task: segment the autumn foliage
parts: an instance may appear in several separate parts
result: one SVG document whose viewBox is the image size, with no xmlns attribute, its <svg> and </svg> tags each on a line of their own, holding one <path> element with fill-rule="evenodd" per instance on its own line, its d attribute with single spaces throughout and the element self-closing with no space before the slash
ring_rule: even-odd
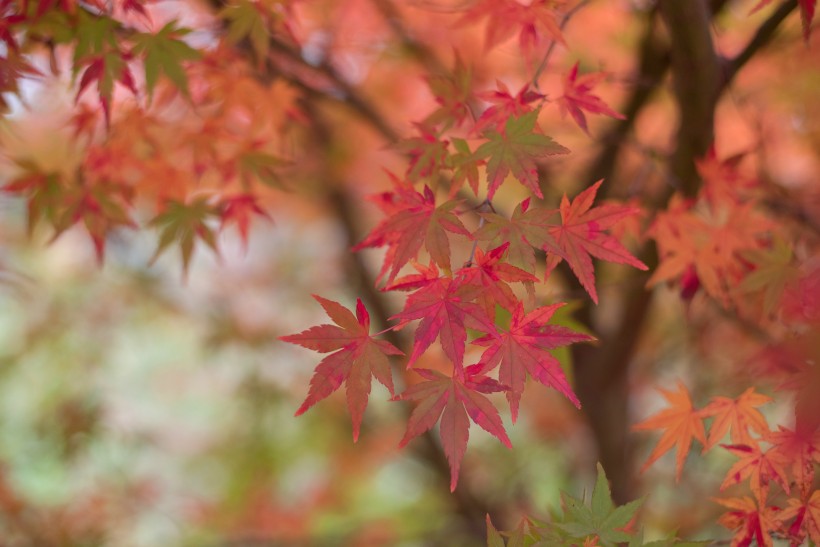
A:
<svg viewBox="0 0 820 547">
<path fill-rule="evenodd" d="M 307 202 L 339 225 L 350 260 L 347 295 L 312 295 L 329 320 L 296 333 L 277 333 L 279 340 L 320 353 L 296 417 L 319 407 L 343 390 L 355 443 L 380 434 L 378 421 L 369 422 L 367 405 L 384 390 L 404 415 L 398 447 L 433 446 L 424 456 L 432 469 L 446 459 L 444 480 L 465 520 L 486 525 L 489 545 L 684 545 L 693 523 L 663 529 L 665 540 L 646 541 L 632 459 L 639 443 L 650 443 L 642 470 L 649 476 L 674 451 L 674 481 L 693 481 L 686 461 L 723 451 L 722 482 L 708 492 L 712 521 L 729 530 L 709 537 L 739 546 L 820 543 L 820 368 L 820 192 L 817 185 L 820 116 L 813 93 L 788 95 L 768 112 L 766 84 L 784 57 L 814 78 L 820 77 L 817 48 L 811 41 L 816 0 L 648 2 L 629 7 L 583 0 L 486 0 L 451 2 L 211 0 L 207 2 L 0 0 L 0 104 L 11 122 L 24 121 L 36 86 L 66 96 L 66 116 L 59 128 L 71 152 L 61 163 L 9 146 L 3 192 L 23 204 L 29 236 L 47 231 L 51 242 L 80 226 L 103 268 L 111 239 L 126 230 L 148 231 L 155 242 L 149 265 L 177 251 L 185 280 L 198 252 L 219 253 L 223 234 L 237 233 L 244 248 L 276 225 L 277 202 Z M 586 416 L 598 472 L 590 498 L 562 494 L 561 510 L 542 520 L 545 508 L 493 507 L 474 494 L 465 460 L 473 423 L 514 451 L 511 432 L 533 408 L 526 395 L 555 392 L 568 402 L 550 402 L 558 416 Z M 666 366 L 660 326 L 672 321 L 691 351 L 688 366 Z M 625 38 L 618 57 L 584 30 L 584 24 Z M 778 153 L 806 156 L 809 174 L 795 174 L 777 160 Z M 25 536 L 24 516 L 6 526 Z M 503 535 L 493 524 L 521 522 Z M 795 137 L 779 118 L 794 117 Z M 754 111 L 755 123 L 730 109 Z"/>
</svg>

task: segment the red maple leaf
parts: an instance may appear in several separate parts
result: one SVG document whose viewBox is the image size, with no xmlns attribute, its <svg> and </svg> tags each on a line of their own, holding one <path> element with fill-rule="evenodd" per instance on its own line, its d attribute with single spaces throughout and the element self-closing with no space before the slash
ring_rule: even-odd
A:
<svg viewBox="0 0 820 547">
<path fill-rule="evenodd" d="M 448 157 L 448 149 L 449 141 L 445 139 L 440 139 L 433 127 L 427 127 L 421 124 L 415 124 L 420 136 L 404 139 L 396 144 L 396 149 L 409 157 L 409 163 L 406 174 L 409 181 L 417 182 L 425 178 L 435 178 L 444 166 Z"/>
<path fill-rule="evenodd" d="M 410 400 L 418 402 L 409 419 L 406 432 L 398 447 L 404 447 L 410 440 L 432 428 L 441 418 L 440 435 L 445 453 L 450 464 L 451 476 L 450 490 L 454 491 L 457 485 L 461 461 L 465 452 L 469 436 L 470 420 L 497 438 L 510 449 L 511 444 L 497 410 L 493 404 L 481 394 L 503 391 L 507 388 L 495 380 L 481 375 L 457 374 L 451 378 L 433 370 L 423 369 L 415 369 L 426 381 L 410 386 L 396 400 Z"/>
<path fill-rule="evenodd" d="M 58 238 L 63 232 L 81 220 L 93 242 L 98 262 L 103 263 L 105 243 L 108 234 L 117 226 L 137 228 L 136 223 L 130 218 L 128 211 L 133 196 L 131 190 L 120 185 L 102 182 L 95 184 L 81 184 L 67 190 L 64 197 L 64 210 L 54 223 L 55 231 L 54 239 Z"/>
<path fill-rule="evenodd" d="M 476 122 L 472 133 L 480 133 L 486 128 L 490 127 L 499 132 L 503 131 L 505 124 L 510 117 L 520 117 L 530 112 L 534 109 L 531 103 L 544 98 L 542 94 L 531 89 L 529 84 L 524 85 L 515 96 L 511 94 L 508 87 L 501 81 L 496 81 L 497 90 L 479 93 L 476 97 L 493 104 L 484 111 Z"/>
<path fill-rule="evenodd" d="M 526 4 L 511 0 L 481 0 L 469 9 L 462 19 L 462 23 L 470 23 L 487 17 L 489 21 L 486 31 L 485 48 L 490 49 L 510 38 L 518 31 L 520 45 L 526 57 L 530 57 L 533 50 L 541 45 L 545 38 L 565 44 L 558 19 L 557 9 L 566 4 L 565 0 L 534 0 Z"/>
<path fill-rule="evenodd" d="M 234 196 L 223 198 L 220 204 L 221 208 L 221 229 L 223 229 L 229 224 L 236 223 L 241 237 L 244 249 L 247 249 L 249 227 L 252 216 L 257 215 L 267 219 L 271 221 L 271 216 L 258 205 L 256 196 L 249 194 L 240 194 Z"/>
<path fill-rule="evenodd" d="M 507 282 L 520 282 L 531 283 L 539 280 L 533 275 L 504 261 L 510 243 L 506 243 L 485 253 L 479 248 L 475 248 L 475 257 L 472 265 L 464 267 L 456 273 L 462 277 L 464 285 L 472 285 L 482 290 L 476 298 L 489 317 L 494 317 L 496 304 L 512 312 L 520 302 Z"/>
<path fill-rule="evenodd" d="M 517 420 L 518 408 L 527 375 L 546 386 L 554 388 L 570 399 L 576 407 L 580 408 L 580 404 L 569 383 L 558 361 L 549 350 L 579 342 L 593 340 L 591 336 L 573 331 L 565 327 L 546 324 L 562 303 L 541 307 L 527 314 L 524 313 L 523 305 L 519 303 L 512 316 L 508 330 L 490 334 L 475 340 L 474 344 L 487 347 L 477 364 L 469 368 L 483 375 L 499 366 L 499 381 L 511 387 L 507 394 L 513 423 Z"/>
<path fill-rule="evenodd" d="M 682 383 L 678 381 L 678 390 L 674 392 L 661 389 L 664 398 L 670 403 L 671 407 L 663 410 L 651 417 L 633 426 L 633 430 L 646 430 L 661 429 L 665 430 L 660 440 L 642 467 L 642 472 L 674 446 L 677 446 L 676 463 L 676 481 L 679 481 L 684 463 L 691 446 L 692 440 L 696 439 L 705 445 L 706 439 L 701 412 L 693 408 L 688 390 Z"/>
<path fill-rule="evenodd" d="M 610 204 L 606 204 L 592 208 L 597 191 L 604 180 L 600 180 L 579 194 L 571 203 L 564 194 L 560 207 L 562 224 L 553 226 L 549 231 L 556 243 L 547 242 L 545 249 L 554 253 L 548 256 L 547 267 L 548 274 L 563 259 L 567 261 L 571 269 L 597 305 L 598 301 L 591 256 L 611 262 L 630 265 L 643 270 L 648 270 L 647 266 L 635 257 L 615 238 L 604 231 L 625 217 L 639 212 L 637 208 Z"/>
<path fill-rule="evenodd" d="M 605 76 L 605 72 L 591 73 L 578 77 L 579 62 L 576 63 L 565 77 L 563 95 L 557 99 L 563 116 L 568 112 L 572 118 L 585 133 L 589 134 L 586 119 L 583 111 L 609 116 L 618 119 L 625 119 L 625 117 L 612 109 L 599 97 L 590 92 Z"/>
<path fill-rule="evenodd" d="M 127 63 L 132 58 L 130 54 L 117 51 L 112 51 L 104 54 L 89 57 L 83 61 L 88 65 L 81 78 L 75 100 L 77 102 L 85 89 L 96 80 L 99 99 L 105 116 L 106 124 L 110 123 L 110 110 L 115 81 L 129 89 L 136 97 L 138 93 L 134 79 Z"/>
<path fill-rule="evenodd" d="M 455 201 L 446 201 L 436 208 L 434 192 L 426 185 L 422 194 L 414 190 L 412 186 L 391 175 L 395 191 L 381 194 L 370 200 L 376 202 L 389 217 L 375 227 L 365 239 L 354 247 L 354 251 L 369 247 L 379 247 L 387 245 L 388 249 L 380 277 L 390 270 L 388 280 L 392 281 L 401 268 L 411 260 L 416 258 L 423 244 L 430 256 L 438 265 L 450 270 L 450 250 L 447 232 L 456 233 L 469 238 L 470 234 L 452 210 L 459 204 Z"/>
<path fill-rule="evenodd" d="M 530 273 L 534 272 L 536 264 L 535 249 L 543 249 L 549 242 L 552 247 L 556 246 L 549 231 L 551 225 L 550 218 L 558 211 L 537 207 L 530 207 L 530 201 L 528 197 L 516 207 L 509 219 L 496 213 L 480 213 L 486 223 L 475 233 L 475 238 L 482 241 L 487 240 L 496 245 L 509 243 L 508 257 L 511 263 L 523 266 Z"/>
<path fill-rule="evenodd" d="M 463 277 L 454 278 L 443 276 L 427 282 L 419 289 L 407 298 L 403 311 L 390 318 L 400 322 L 399 328 L 409 321 L 422 319 L 416 330 L 413 350 L 406 366 L 411 367 L 416 360 L 434 341 L 438 336 L 445 354 L 458 368 L 462 367 L 466 341 L 466 327 L 492 332 L 496 329 L 493 322 L 486 314 L 483 308 L 473 301 L 482 289 L 464 284 Z"/>
<path fill-rule="evenodd" d="M 394 391 L 388 355 L 402 355 L 401 351 L 387 341 L 374 339 L 369 333 L 370 317 L 361 300 L 357 300 L 356 315 L 336 302 L 313 295 L 336 325 L 325 324 L 313 327 L 298 334 L 280 337 L 281 340 L 323 353 L 334 352 L 319 363 L 311 380 L 308 395 L 294 415 L 299 416 L 319 401 L 327 397 L 345 383 L 348 405 L 352 420 L 354 443 L 358 438 L 363 414 L 367 404 L 373 376 L 394 395 Z"/>
</svg>

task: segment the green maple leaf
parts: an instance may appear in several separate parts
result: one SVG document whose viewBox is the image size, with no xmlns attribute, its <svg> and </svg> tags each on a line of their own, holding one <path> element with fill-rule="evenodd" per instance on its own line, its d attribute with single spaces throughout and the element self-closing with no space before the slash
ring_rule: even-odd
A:
<svg viewBox="0 0 820 547">
<path fill-rule="evenodd" d="M 254 4 L 246 0 L 241 0 L 225 8 L 218 15 L 225 18 L 228 24 L 226 39 L 229 43 L 236 44 L 247 38 L 250 42 L 257 59 L 261 60 L 266 57 L 269 47 L 269 33 L 259 8 Z"/>
<path fill-rule="evenodd" d="M 56 224 L 61 212 L 65 192 L 60 175 L 55 172 L 42 172 L 37 164 L 31 160 L 25 159 L 19 159 L 14 162 L 21 170 L 20 174 L 13 178 L 1 188 L 6 192 L 22 195 L 27 199 L 27 207 L 28 211 L 27 228 L 30 236 L 33 232 L 34 228 L 41 219 L 52 225 Z"/>
<path fill-rule="evenodd" d="M 764 311 L 768 314 L 772 313 L 776 308 L 787 284 L 799 275 L 797 269 L 792 263 L 793 253 L 789 244 L 781 239 L 776 239 L 772 248 L 768 250 L 751 250 L 741 253 L 742 257 L 754 264 L 755 269 L 745 277 L 738 287 L 741 293 L 764 292 Z"/>
<path fill-rule="evenodd" d="M 487 547 L 505 547 L 505 543 L 502 537 L 498 531 L 494 526 L 488 513 L 486 517 L 487 529 Z"/>
<path fill-rule="evenodd" d="M 183 61 L 191 61 L 200 59 L 202 54 L 177 37 L 187 35 L 191 30 L 175 26 L 177 21 L 171 21 L 155 34 L 147 33 L 140 33 L 133 37 L 135 45 L 132 52 L 144 56 L 145 80 L 150 102 L 154 90 L 160 75 L 164 74 L 187 98 L 189 94 L 187 77 L 182 65 Z"/>
<path fill-rule="evenodd" d="M 565 508 L 563 522 L 556 523 L 557 527 L 574 538 L 583 539 L 593 535 L 598 536 L 600 545 L 605 546 L 630 541 L 633 535 L 622 530 L 634 517 L 636 512 L 643 503 L 643 499 L 636 500 L 621 506 L 616 507 L 612 500 L 611 493 L 606 475 L 600 463 L 598 463 L 598 477 L 592 494 L 591 503 L 587 506 L 582 499 L 575 498 L 566 494 L 562 496 Z"/>
<path fill-rule="evenodd" d="M 179 242 L 183 264 L 183 272 L 187 273 L 188 266 L 192 255 L 196 239 L 200 239 L 209 247 L 217 253 L 216 242 L 214 232 L 207 224 L 208 219 L 219 217 L 219 212 L 217 207 L 208 203 L 208 197 L 200 197 L 187 204 L 172 200 L 168 202 L 166 210 L 150 221 L 149 225 L 161 228 L 158 246 L 151 260 L 151 264 L 175 241 Z"/>
<path fill-rule="evenodd" d="M 287 163 L 286 161 L 273 155 L 263 151 L 253 150 L 241 154 L 238 159 L 239 167 L 243 183 L 248 186 L 251 180 L 255 179 L 269 187 L 284 188 L 279 172 Z"/>
<path fill-rule="evenodd" d="M 93 16 L 80 9 L 73 37 L 69 36 L 64 30 L 70 26 L 64 28 L 58 39 L 63 42 L 75 41 L 73 71 L 75 75 L 80 71 L 80 61 L 87 56 L 104 54 L 106 50 L 117 49 L 117 32 L 121 27 L 120 23 L 106 16 Z"/>
<path fill-rule="evenodd" d="M 535 110 L 519 117 L 511 117 L 506 122 L 504 132 L 500 133 L 493 129 L 487 129 L 483 135 L 489 139 L 474 152 L 474 158 L 478 160 L 488 159 L 487 165 L 488 199 L 492 199 L 494 193 L 510 172 L 520 182 L 541 199 L 543 196 L 538 184 L 537 166 L 535 162 L 537 158 L 560 154 L 566 154 L 570 151 L 547 136 L 534 131 L 539 111 Z"/>
</svg>

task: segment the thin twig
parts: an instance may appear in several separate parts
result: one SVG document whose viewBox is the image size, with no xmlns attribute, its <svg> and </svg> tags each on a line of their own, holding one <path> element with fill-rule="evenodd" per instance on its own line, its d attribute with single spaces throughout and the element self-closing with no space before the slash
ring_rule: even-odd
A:
<svg viewBox="0 0 820 547">
<path fill-rule="evenodd" d="M 539 82 L 538 81 L 542 73 L 545 69 L 552 54 L 558 42 L 555 40 L 551 40 L 550 44 L 545 54 L 535 72 L 531 81 L 533 87 L 540 92 Z M 559 24 L 559 27 L 562 31 L 573 16 L 590 2 L 590 0 L 581 0 L 580 2 L 565 14 Z"/>
<path fill-rule="evenodd" d="M 474 239 L 472 247 L 468 258 L 465 263 L 464 267 L 468 267 L 472 266 L 475 254 L 478 244 L 478 239 Z M 479 209 L 486 206 L 490 211 L 494 211 L 492 205 L 489 199 L 487 199 L 479 205 Z M 479 220 L 478 231 L 482 228 L 486 221 L 483 215 L 479 215 L 480 219 Z"/>
</svg>

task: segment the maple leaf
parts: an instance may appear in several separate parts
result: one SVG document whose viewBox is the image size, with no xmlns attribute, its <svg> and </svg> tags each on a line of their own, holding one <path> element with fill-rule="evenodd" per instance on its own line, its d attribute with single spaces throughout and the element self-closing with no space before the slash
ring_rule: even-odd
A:
<svg viewBox="0 0 820 547">
<path fill-rule="evenodd" d="M 94 108 L 87 104 L 83 103 L 76 108 L 67 125 L 72 128 L 72 136 L 78 140 L 84 135 L 88 141 L 92 140 L 96 132 L 98 124 L 100 118 L 98 109 Z"/>
<path fill-rule="evenodd" d="M 509 219 L 495 213 L 480 213 L 486 223 L 475 233 L 475 238 L 482 241 L 489 241 L 494 245 L 509 244 L 508 251 L 508 257 L 511 263 L 523 266 L 527 272 L 534 272 L 536 264 L 535 249 L 542 249 L 546 246 L 555 247 L 555 243 L 550 233 L 551 224 L 550 219 L 558 211 L 537 207 L 531 207 L 529 197 L 517 205 Z"/>
<path fill-rule="evenodd" d="M 777 529 L 777 516 L 775 508 L 764 506 L 761 510 L 753 498 L 747 497 L 741 498 L 712 499 L 716 502 L 730 509 L 718 519 L 718 523 L 736 533 L 731 542 L 732 547 L 747 547 L 755 540 L 759 547 L 773 547 L 771 532 Z"/>
<path fill-rule="evenodd" d="M 571 203 L 565 194 L 560 205 L 561 223 L 550 228 L 550 233 L 555 243 L 547 241 L 545 249 L 555 254 L 548 256 L 547 272 L 551 271 L 562 259 L 567 261 L 571 269 L 594 302 L 599 303 L 595 283 L 592 256 L 611 262 L 630 265 L 642 270 L 648 270 L 647 266 L 628 252 L 626 248 L 612 236 L 603 232 L 608 228 L 627 216 L 638 213 L 638 208 L 607 204 L 592 208 L 597 191 L 604 180 L 600 180 L 582 192 Z"/>
<path fill-rule="evenodd" d="M 564 80 L 564 88 L 563 95 L 557 99 L 563 116 L 568 112 L 573 119 L 584 132 L 589 134 L 586 119 L 583 111 L 609 116 L 618 119 L 625 119 L 625 117 L 612 109 L 599 97 L 591 93 L 592 88 L 596 86 L 604 77 L 605 73 L 594 73 L 578 76 L 579 63 L 577 62 L 567 74 Z"/>
<path fill-rule="evenodd" d="M 719 159 L 714 143 L 707 151 L 704 156 L 695 160 L 697 171 L 703 182 L 699 193 L 713 209 L 727 204 L 730 206 L 743 201 L 758 182 L 742 174 L 739 169 L 739 165 L 746 156 L 748 152 L 741 152 L 725 158 Z"/>
<path fill-rule="evenodd" d="M 397 150 L 409 156 L 409 163 L 406 175 L 409 181 L 416 182 L 424 178 L 435 178 L 446 163 L 448 155 L 448 141 L 439 139 L 435 132 L 420 124 L 415 124 L 421 135 L 417 137 L 402 140 L 395 146 Z"/>
<path fill-rule="evenodd" d="M 243 247 L 247 250 L 249 228 L 252 215 L 256 215 L 272 221 L 270 215 L 258 205 L 256 196 L 249 194 L 241 194 L 230 197 L 223 198 L 220 203 L 221 213 L 221 224 L 220 229 L 224 229 L 229 223 L 236 223 L 243 243 Z"/>
<path fill-rule="evenodd" d="M 96 80 L 99 99 L 105 116 L 106 123 L 110 124 L 110 111 L 114 85 L 117 81 L 131 91 L 135 96 L 138 94 L 134 80 L 127 63 L 130 55 L 115 51 L 85 59 L 85 63 L 88 65 L 81 78 L 75 100 L 77 102 L 85 89 Z"/>
<path fill-rule="evenodd" d="M 110 111 L 115 83 L 119 83 L 131 91 L 134 96 L 138 94 L 133 76 L 127 63 L 132 59 L 131 52 L 121 51 L 118 34 L 122 26 L 118 21 L 106 16 L 93 16 L 80 9 L 75 34 L 76 38 L 72 68 L 75 77 L 82 67 L 86 67 L 82 74 L 75 99 L 76 104 L 84 90 L 95 81 L 97 82 L 97 92 L 107 125 L 110 123 Z"/>
<path fill-rule="evenodd" d="M 573 331 L 565 327 L 547 324 L 554 312 L 565 304 L 557 304 L 541 307 L 525 315 L 521 302 L 513 312 L 508 330 L 491 333 L 474 341 L 474 344 L 487 347 L 474 369 L 484 375 L 499 366 L 499 381 L 510 387 L 506 395 L 511 409 L 511 416 L 514 424 L 517 420 L 519 401 L 524 389 L 525 381 L 528 374 L 534 379 L 545 386 L 554 388 L 568 398 L 576 407 L 580 408 L 580 404 L 569 383 L 558 361 L 549 350 L 579 342 L 593 340 L 591 336 Z"/>
<path fill-rule="evenodd" d="M 565 43 L 557 17 L 557 8 L 563 7 L 564 0 L 535 0 L 527 4 L 523 4 L 514 0 L 481 0 L 469 9 L 461 19 L 460 24 L 470 23 L 487 17 L 489 21 L 486 30 L 485 48 L 489 50 L 508 39 L 518 32 L 520 46 L 528 58 L 536 47 L 540 46 L 544 38 L 563 44 Z"/>
<path fill-rule="evenodd" d="M 487 547 L 505 547 L 505 543 L 502 537 L 498 531 L 493 525 L 489 514 L 486 515 L 487 537 Z"/>
<path fill-rule="evenodd" d="M 741 257 L 754 267 L 737 287 L 740 292 L 745 293 L 763 291 L 763 310 L 767 315 L 775 311 L 787 286 L 799 277 L 799 272 L 792 262 L 793 254 L 791 246 L 782 238 L 776 238 L 771 249 L 756 249 L 740 252 Z"/>
<path fill-rule="evenodd" d="M 423 245 L 435 262 L 443 268 L 450 269 L 450 250 L 447 232 L 459 234 L 469 238 L 470 234 L 452 210 L 459 204 L 455 201 L 446 201 L 436 208 L 434 192 L 426 185 L 422 194 L 416 191 L 408 184 L 391 175 L 395 188 L 394 192 L 386 193 L 378 197 L 381 207 L 389 217 L 376 226 L 365 239 L 352 249 L 357 250 L 368 247 L 380 247 L 385 245 L 389 247 L 380 276 L 381 277 L 390 269 L 388 280 L 392 281 L 401 268 L 417 255 Z"/>
<path fill-rule="evenodd" d="M 370 393 L 372 377 L 376 378 L 394 397 L 394 390 L 388 355 L 402 355 L 401 351 L 387 341 L 379 340 L 370 335 L 370 317 L 361 300 L 357 298 L 356 315 L 338 303 L 318 296 L 313 295 L 336 325 L 324 324 L 310 328 L 298 334 L 283 336 L 278 339 L 322 353 L 333 352 L 322 360 L 315 370 L 307 397 L 294 415 L 298 417 L 319 401 L 327 397 L 345 383 L 348 407 L 351 415 L 354 442 L 358 440 L 361 423 Z"/>
<path fill-rule="evenodd" d="M 479 248 L 475 248 L 475 257 L 472 265 L 466 266 L 457 272 L 465 285 L 473 285 L 483 290 L 476 297 L 478 302 L 484 309 L 488 317 L 494 316 L 496 304 L 512 312 L 520 302 L 507 282 L 534 282 L 539 280 L 534 275 L 502 261 L 507 252 L 510 243 L 505 243 L 485 253 Z"/>
<path fill-rule="evenodd" d="M 266 58 L 270 45 L 270 38 L 264 14 L 264 9 L 262 5 L 248 0 L 238 0 L 225 7 L 218 15 L 226 19 L 228 25 L 226 39 L 229 43 L 236 44 L 247 38 L 252 47 L 257 59 L 260 63 Z"/>
<path fill-rule="evenodd" d="M 448 155 L 446 159 L 446 166 L 453 171 L 452 181 L 448 192 L 450 199 L 455 197 L 466 181 L 469 185 L 475 195 L 478 195 L 479 173 L 478 169 L 479 161 L 476 160 L 467 143 L 464 139 L 454 138 L 452 142 L 455 152 Z"/>
<path fill-rule="evenodd" d="M 761 248 L 765 234 L 773 228 L 773 223 L 753 209 L 752 203 L 739 204 L 719 213 L 693 211 L 689 202 L 677 198 L 672 201 L 668 210 L 659 214 L 648 233 L 658 242 L 660 263 L 646 285 L 650 287 L 661 282 L 675 279 L 694 268 L 698 281 L 708 293 L 726 307 L 730 304 L 730 287 L 736 286 L 746 273 L 747 268 L 740 258 L 744 252 Z"/>
<path fill-rule="evenodd" d="M 612 545 L 629 541 L 634 534 L 623 530 L 635 518 L 635 514 L 643 503 L 643 499 L 635 500 L 624 505 L 616 507 L 613 501 L 608 481 L 602 466 L 597 463 L 598 474 L 589 505 L 585 504 L 583 500 L 563 493 L 562 502 L 565 511 L 563 521 L 554 524 L 575 539 L 584 538 L 584 545 L 597 545 L 599 540 L 605 545 Z"/>
<path fill-rule="evenodd" d="M 187 273 L 188 267 L 193 251 L 196 239 L 200 239 L 215 252 L 217 252 L 216 241 L 212 228 L 208 224 L 208 220 L 219 216 L 218 207 L 210 204 L 208 197 L 199 197 L 188 203 L 168 199 L 165 210 L 150 221 L 149 225 L 161 228 L 158 246 L 151 260 L 151 264 L 175 241 L 179 242 L 183 264 L 183 274 Z"/>
<path fill-rule="evenodd" d="M 132 37 L 134 44 L 133 53 L 144 57 L 145 82 L 150 103 L 160 74 L 164 74 L 177 88 L 184 96 L 189 97 L 188 82 L 182 63 L 186 61 L 193 61 L 201 58 L 201 54 L 179 38 L 189 33 L 189 29 L 177 27 L 177 21 L 171 21 L 156 33 L 138 33 Z"/>
<path fill-rule="evenodd" d="M 18 79 L 25 78 L 40 77 L 44 75 L 35 67 L 29 63 L 25 56 L 16 51 L 15 48 L 10 45 L 6 56 L 0 55 L 0 113 L 5 113 L 8 108 L 8 104 L 2 94 L 9 93 L 19 96 L 19 90 Z M 0 32 L 0 40 L 3 36 Z"/>
<path fill-rule="evenodd" d="M 760 435 L 766 435 L 769 431 L 766 419 L 756 408 L 772 401 L 770 397 L 755 392 L 755 388 L 751 387 L 746 390 L 736 399 L 719 396 L 713 397 L 711 402 L 700 411 L 702 417 L 716 417 L 710 428 L 708 441 L 705 445 L 704 452 L 716 445 L 731 428 L 731 439 L 733 444 L 754 444 L 754 440 L 751 436 L 750 429 Z"/>
<path fill-rule="evenodd" d="M 383 288 L 382 291 L 391 291 L 395 290 L 402 291 L 413 291 L 437 281 L 440 277 L 440 272 L 434 262 L 430 263 L 428 267 L 415 261 L 411 261 L 412 265 L 418 273 L 414 274 L 410 274 L 397 279 Z"/>
<path fill-rule="evenodd" d="M 455 65 L 452 73 L 448 74 L 430 76 L 427 80 L 428 85 L 435 98 L 436 102 L 441 106 L 425 118 L 421 125 L 431 127 L 441 124 L 443 129 L 462 125 L 465 119 L 472 116 L 472 110 L 469 104 L 473 98 L 473 76 L 471 68 L 465 65 L 457 53 L 455 59 Z"/>
<path fill-rule="evenodd" d="M 543 195 L 539 187 L 536 159 L 559 154 L 566 154 L 570 151 L 543 134 L 534 132 L 539 111 L 536 110 L 518 117 L 512 117 L 507 120 L 503 133 L 491 128 L 484 131 L 484 136 L 489 141 L 482 144 L 474 153 L 474 158 L 481 160 L 488 159 L 487 164 L 488 199 L 492 199 L 496 191 L 509 173 L 541 199 Z"/>
<path fill-rule="evenodd" d="M 106 237 L 113 228 L 120 226 L 136 228 L 137 226 L 127 213 L 132 197 L 132 192 L 128 189 L 114 183 L 99 183 L 91 185 L 82 184 L 65 192 L 62 214 L 54 221 L 55 233 L 52 240 L 56 239 L 66 230 L 77 222 L 82 221 L 93 242 L 98 262 L 102 263 L 104 259 L 104 249 Z"/>
<path fill-rule="evenodd" d="M 473 133 L 480 133 L 487 127 L 493 128 L 498 132 L 502 132 L 508 119 L 522 116 L 533 111 L 532 103 L 544 98 L 542 94 L 530 88 L 529 84 L 524 85 L 514 97 L 503 82 L 496 80 L 497 90 L 479 93 L 476 97 L 493 104 L 484 111 L 476 122 L 472 130 Z"/>
<path fill-rule="evenodd" d="M 789 487 L 784 466 L 788 461 L 776 449 L 769 449 L 764 453 L 756 443 L 749 445 L 720 445 L 740 458 L 727 472 L 724 480 L 720 487 L 721 491 L 748 478 L 750 479 L 750 487 L 756 498 L 762 505 L 767 498 L 769 483 L 773 480 L 780 484 L 785 492 L 789 494 Z"/>
<path fill-rule="evenodd" d="M 287 161 L 261 150 L 252 149 L 241 152 L 237 158 L 242 183 L 246 186 L 250 186 L 252 180 L 254 179 L 269 187 L 282 187 L 281 176 L 279 172 L 281 168 L 287 164 Z"/>
<path fill-rule="evenodd" d="M 400 322 L 399 328 L 411 320 L 422 319 L 416 329 L 413 350 L 407 364 L 408 369 L 438 336 L 445 355 L 458 367 L 462 367 L 467 335 L 466 327 L 491 332 L 495 331 L 495 326 L 482 307 L 472 301 L 476 298 L 481 289 L 465 284 L 463 278 L 454 278 L 443 276 L 427 283 L 407 298 L 404 309 L 400 313 L 393 316 L 391 320 Z"/>
<path fill-rule="evenodd" d="M 674 446 L 676 447 L 676 481 L 680 480 L 684 462 L 691 446 L 692 440 L 695 439 L 705 445 L 706 439 L 701 412 L 693 408 L 689 392 L 683 383 L 678 382 L 678 388 L 675 392 L 662 389 L 660 391 L 671 407 L 663 410 L 649 418 L 637 424 L 633 425 L 632 429 L 638 431 L 661 429 L 665 430 L 660 440 L 642 467 L 642 472 Z"/>
<path fill-rule="evenodd" d="M 807 495 L 813 485 L 814 479 L 814 464 L 820 462 L 820 430 L 811 431 L 793 430 L 780 426 L 778 431 L 769 433 L 763 441 L 773 444 L 773 450 L 778 452 L 784 460 L 791 463 L 791 469 L 794 480 L 803 496 Z"/>
<path fill-rule="evenodd" d="M 804 500 L 794 498 L 790 498 L 787 502 L 787 507 L 783 509 L 777 518 L 784 523 L 793 518 L 795 519 L 788 529 L 788 533 L 792 541 L 791 545 L 795 546 L 802 543 L 806 535 L 816 544 L 820 544 L 820 490 L 814 490 L 809 497 Z"/>
<path fill-rule="evenodd" d="M 423 369 L 415 369 L 426 381 L 410 386 L 396 399 L 418 401 L 417 405 L 411 413 L 406 432 L 398 447 L 404 447 L 410 440 L 432 428 L 442 418 L 439 430 L 444 450 L 450 465 L 451 475 L 450 491 L 455 491 L 458 480 L 461 461 L 465 452 L 469 436 L 470 420 L 500 440 L 506 447 L 511 448 L 511 444 L 497 410 L 489 400 L 481 394 L 503 391 L 507 388 L 491 378 L 476 374 L 457 374 L 451 378 L 433 370 Z"/>
<path fill-rule="evenodd" d="M 44 220 L 54 225 L 59 217 L 63 205 L 65 192 L 60 174 L 55 172 L 43 173 L 37 164 L 30 160 L 24 159 L 19 159 L 14 162 L 23 171 L 2 187 L 5 192 L 20 194 L 27 198 L 27 227 L 30 236 L 39 220 Z"/>
</svg>

